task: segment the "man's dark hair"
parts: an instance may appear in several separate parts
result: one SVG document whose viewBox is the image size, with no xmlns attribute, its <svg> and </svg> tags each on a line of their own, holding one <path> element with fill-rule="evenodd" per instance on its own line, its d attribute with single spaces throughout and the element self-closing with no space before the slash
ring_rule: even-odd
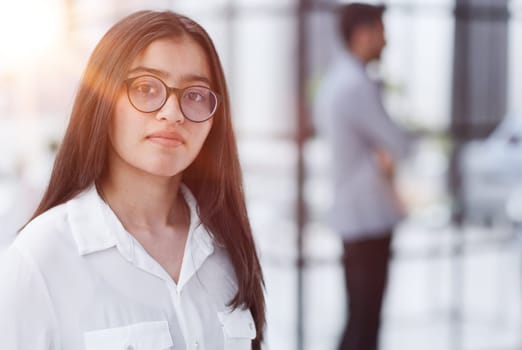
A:
<svg viewBox="0 0 522 350">
<path fill-rule="evenodd" d="M 350 42 L 352 36 L 357 28 L 363 25 L 371 24 L 382 19 L 383 14 L 386 9 L 386 5 L 374 5 L 359 3 L 351 3 L 349 4 L 341 5 L 339 8 L 339 25 L 341 36 L 345 42 Z"/>
</svg>

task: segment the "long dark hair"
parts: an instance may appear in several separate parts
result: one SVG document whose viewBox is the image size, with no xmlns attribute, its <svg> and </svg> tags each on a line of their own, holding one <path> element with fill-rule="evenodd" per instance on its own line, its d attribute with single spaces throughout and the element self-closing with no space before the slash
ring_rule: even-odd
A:
<svg viewBox="0 0 522 350">
<path fill-rule="evenodd" d="M 232 128 L 228 92 L 221 64 L 213 43 L 204 29 L 194 21 L 184 16 L 171 12 L 140 11 L 126 17 L 113 26 L 101 40 L 92 53 L 80 84 L 64 139 L 56 158 L 48 187 L 31 220 L 51 208 L 67 201 L 100 180 L 106 170 L 109 125 L 115 102 L 121 91 L 121 85 L 135 57 L 154 41 L 159 39 L 186 36 L 198 43 L 205 52 L 212 74 L 212 89 L 223 97 L 223 102 L 216 114 L 209 134 L 197 158 L 183 173 L 183 181 L 192 191 L 198 202 L 201 221 L 213 234 L 216 241 L 226 248 L 234 268 L 238 283 L 238 291 L 230 303 L 233 308 L 246 307 L 252 312 L 258 334 L 253 343 L 254 349 L 260 349 L 265 325 L 265 305 L 263 291 L 263 277 L 255 247 L 246 208 L 236 142 Z"/>
</svg>

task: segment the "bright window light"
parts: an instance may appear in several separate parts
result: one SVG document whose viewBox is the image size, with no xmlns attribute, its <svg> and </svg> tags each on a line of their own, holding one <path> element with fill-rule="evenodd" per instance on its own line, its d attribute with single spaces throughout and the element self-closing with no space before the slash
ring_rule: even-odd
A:
<svg viewBox="0 0 522 350">
<path fill-rule="evenodd" d="M 1 45 L 0 68 L 14 68 L 35 59 L 35 56 L 41 55 L 52 48 L 58 41 L 63 32 L 64 23 L 63 18 L 63 5 L 57 0 L 9 0 L 0 2 L 0 41 Z"/>
</svg>

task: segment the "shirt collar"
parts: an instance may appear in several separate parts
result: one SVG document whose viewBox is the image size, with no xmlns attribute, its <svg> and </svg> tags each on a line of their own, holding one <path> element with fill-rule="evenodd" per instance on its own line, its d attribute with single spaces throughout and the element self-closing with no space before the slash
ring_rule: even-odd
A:
<svg viewBox="0 0 522 350">
<path fill-rule="evenodd" d="M 80 255 L 84 255 L 107 249 L 116 246 L 127 258 L 132 259 L 134 253 L 133 242 L 134 238 L 126 231 L 117 217 L 99 195 L 94 184 L 86 190 L 67 202 L 67 209 L 70 227 Z M 199 219 L 197 203 L 195 198 L 186 185 L 182 184 L 180 188 L 190 211 L 190 220 L 189 235 L 187 239 L 188 243 L 194 240 L 202 252 L 202 256 L 209 256 L 214 250 L 214 241 L 211 235 L 201 223 Z M 191 243 L 186 246 L 194 246 Z"/>
<path fill-rule="evenodd" d="M 116 245 L 117 241 L 114 234 L 110 229 L 105 220 L 103 209 L 104 202 L 100 197 L 94 185 L 93 185 L 66 203 L 67 209 L 69 224 L 80 255 L 84 255 L 110 248 Z"/>
<path fill-rule="evenodd" d="M 192 238 L 198 243 L 200 247 L 207 255 L 212 253 L 214 249 L 214 241 L 212 236 L 210 232 L 206 230 L 206 229 L 200 220 L 199 215 L 197 202 L 194 196 L 190 190 L 186 185 L 182 184 L 180 187 L 181 192 L 190 210 L 190 221 L 189 234 L 188 241 Z"/>
</svg>

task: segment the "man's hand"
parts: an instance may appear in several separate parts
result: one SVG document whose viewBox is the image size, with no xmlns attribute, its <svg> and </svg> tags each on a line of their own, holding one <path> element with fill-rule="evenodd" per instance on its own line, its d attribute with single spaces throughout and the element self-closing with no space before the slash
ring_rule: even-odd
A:
<svg viewBox="0 0 522 350">
<path fill-rule="evenodd" d="M 382 172 L 385 178 L 386 178 L 390 181 L 393 182 L 394 178 L 394 163 L 392 158 L 388 152 L 382 149 L 376 151 L 376 157 L 378 165 Z"/>
</svg>

